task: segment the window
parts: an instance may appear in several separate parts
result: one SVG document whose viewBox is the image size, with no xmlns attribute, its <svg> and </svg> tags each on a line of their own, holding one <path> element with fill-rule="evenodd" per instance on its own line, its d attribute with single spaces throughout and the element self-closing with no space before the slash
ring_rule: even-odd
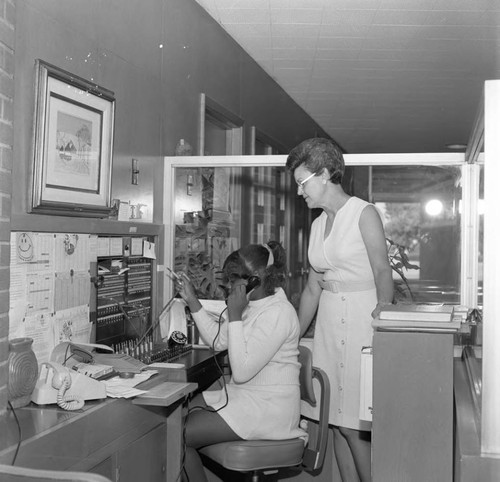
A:
<svg viewBox="0 0 500 482">
<path fill-rule="evenodd" d="M 468 164 L 464 162 L 464 154 L 406 154 L 346 155 L 345 191 L 374 203 L 382 214 L 389 245 L 404 247 L 409 263 L 402 271 L 403 277 L 393 270 L 400 300 L 433 303 L 452 303 L 478 306 L 481 299 L 481 281 L 476 260 L 482 260 L 482 242 L 470 243 L 469 239 L 478 235 L 482 221 L 478 213 L 483 171 L 481 164 Z M 175 222 L 175 244 L 166 259 L 181 270 L 187 260 L 194 257 L 201 263 L 212 263 L 215 270 L 227 254 L 244 243 L 280 239 L 292 256 L 291 263 L 299 259 L 296 252 L 297 242 L 290 237 L 301 229 L 306 238 L 311 220 L 304 219 L 306 224 L 294 227 L 290 234 L 290 205 L 304 203 L 286 181 L 290 175 L 284 168 L 286 155 L 267 156 L 214 157 L 206 158 L 195 166 L 195 159 L 172 158 L 173 169 L 169 169 L 167 157 L 167 174 L 174 177 L 166 185 L 171 186 L 174 195 L 166 209 L 175 206 L 171 219 Z M 186 187 L 190 175 L 195 184 L 188 196 Z M 292 271 L 290 281 L 300 275 Z M 285 198 L 285 212 L 280 208 L 283 204 Z"/>
<path fill-rule="evenodd" d="M 461 226 L 462 172 L 460 165 L 444 166 L 436 165 L 384 166 L 372 165 L 366 174 L 366 167 L 353 167 L 351 176 L 355 181 L 357 169 L 363 170 L 361 176 L 366 182 L 352 183 L 355 187 L 352 193 L 373 202 L 380 212 L 383 220 L 389 249 L 389 256 L 394 267 L 398 261 L 399 247 L 403 247 L 408 258 L 408 266 L 401 271 L 402 276 L 393 270 L 396 290 L 396 297 L 405 301 L 420 302 L 460 303 L 461 289 Z"/>
</svg>

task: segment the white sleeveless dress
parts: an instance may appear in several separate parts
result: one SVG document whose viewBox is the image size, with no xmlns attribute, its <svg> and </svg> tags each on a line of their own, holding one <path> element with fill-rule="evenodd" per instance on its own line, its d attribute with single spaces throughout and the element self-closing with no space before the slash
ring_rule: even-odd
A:
<svg viewBox="0 0 500 482">
<path fill-rule="evenodd" d="M 317 271 L 323 273 L 324 287 L 320 298 L 315 327 L 313 346 L 313 363 L 327 372 L 331 385 L 330 424 L 360 430 L 371 430 L 371 422 L 359 420 L 360 384 L 360 360 L 362 347 L 372 345 L 373 330 L 371 313 L 376 306 L 377 298 L 373 274 L 359 227 L 359 220 L 363 209 L 370 204 L 356 197 L 351 197 L 337 213 L 330 233 L 325 240 L 325 230 L 327 215 L 323 212 L 312 224 L 308 255 L 311 266 Z M 318 418 L 311 412 L 310 417 Z"/>
</svg>

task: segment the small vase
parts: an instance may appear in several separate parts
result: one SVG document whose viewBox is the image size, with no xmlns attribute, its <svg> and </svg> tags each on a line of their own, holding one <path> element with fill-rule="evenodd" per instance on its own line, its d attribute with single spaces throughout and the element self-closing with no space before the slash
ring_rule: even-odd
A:
<svg viewBox="0 0 500 482">
<path fill-rule="evenodd" d="M 38 375 L 38 364 L 36 356 L 32 349 L 33 339 L 25 337 L 26 338 L 16 338 L 9 341 L 9 368 L 8 391 L 8 398 L 13 408 L 17 408 L 25 406 L 29 404 L 31 400 L 31 395 L 36 384 Z"/>
</svg>

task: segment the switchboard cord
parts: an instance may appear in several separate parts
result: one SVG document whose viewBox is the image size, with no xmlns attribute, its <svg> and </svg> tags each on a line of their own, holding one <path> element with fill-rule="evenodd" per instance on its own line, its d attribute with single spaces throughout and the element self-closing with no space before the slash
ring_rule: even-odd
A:
<svg viewBox="0 0 500 482">
<path fill-rule="evenodd" d="M 113 302 L 117 306 L 119 310 L 123 315 L 128 323 L 132 326 L 136 333 L 140 336 L 140 331 L 137 327 L 132 320 L 132 317 L 128 314 L 124 308 L 124 306 L 136 308 L 138 306 L 132 305 L 127 305 L 112 297 L 104 296 L 100 296 L 99 298 L 107 300 Z M 145 334 L 141 337 L 140 342 L 144 339 L 147 334 L 149 330 L 147 330 Z M 143 315 L 139 315 L 140 319 L 144 321 Z"/>
<path fill-rule="evenodd" d="M 186 428 L 189 415 L 193 412 L 199 410 L 203 410 L 214 413 L 218 412 L 227 406 L 228 402 L 228 397 L 227 386 L 224 372 L 217 359 L 217 354 L 215 350 L 215 343 L 220 334 L 221 326 L 223 321 L 222 317 L 227 308 L 227 306 L 220 314 L 218 320 L 218 327 L 217 332 L 212 342 L 211 350 L 216 365 L 221 375 L 224 393 L 226 399 L 224 404 L 217 409 L 205 406 L 196 406 L 188 408 L 186 415 L 183 422 L 183 446 L 181 464 L 179 475 L 175 478 L 177 482 L 184 472 L 186 478 L 186 482 L 189 482 L 189 477 L 185 471 L 186 443 Z"/>
<path fill-rule="evenodd" d="M 155 323 L 150 326 L 139 340 L 136 345 L 140 345 L 145 338 L 147 337 L 150 332 L 154 332 L 159 325 L 160 323 L 160 317 L 158 317 L 158 318 L 155 322 Z M 173 302 L 177 296 L 178 292 L 175 292 L 174 294 L 169 300 L 165 306 L 162 311 L 166 313 L 170 309 Z"/>
</svg>

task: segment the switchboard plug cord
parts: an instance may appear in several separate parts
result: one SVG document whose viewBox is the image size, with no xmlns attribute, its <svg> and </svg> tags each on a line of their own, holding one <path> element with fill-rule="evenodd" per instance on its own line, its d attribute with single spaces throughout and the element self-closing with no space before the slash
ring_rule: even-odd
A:
<svg viewBox="0 0 500 482">
<path fill-rule="evenodd" d="M 160 323 L 160 317 L 158 317 L 158 318 L 155 322 L 155 323 L 150 326 L 139 340 L 136 345 L 140 345 L 149 334 L 154 332 L 159 325 Z M 177 291 L 169 300 L 163 309 L 162 312 L 168 312 L 172 306 L 173 302 L 177 296 Z"/>
<path fill-rule="evenodd" d="M 116 305 L 119 310 L 123 315 L 128 323 L 133 327 L 136 333 L 140 336 L 140 334 L 141 330 L 139 330 L 128 313 L 126 311 L 123 306 L 130 306 L 132 305 L 127 305 L 112 297 L 101 296 L 100 299 L 104 299 L 112 302 Z M 145 338 L 145 334 L 141 337 L 141 341 Z M 141 319 L 143 319 L 142 316 Z"/>
<path fill-rule="evenodd" d="M 211 349 L 213 358 L 216 365 L 221 376 L 222 382 L 222 387 L 224 391 L 225 395 L 225 401 L 223 405 L 217 409 L 211 407 L 195 406 L 190 408 L 189 407 L 185 423 L 190 413 L 197 410 L 203 410 L 211 412 L 216 413 L 226 407 L 228 403 L 228 398 L 227 385 L 224 372 L 217 359 L 217 353 L 215 350 L 215 344 L 217 339 L 220 335 L 221 326 L 223 322 L 222 317 L 224 313 L 227 309 L 227 306 L 220 314 L 218 320 L 218 329 L 216 334 L 212 342 Z"/>
<path fill-rule="evenodd" d="M 227 305 L 219 315 L 218 324 L 218 329 L 216 334 L 212 342 L 212 354 L 216 365 L 221 375 L 223 386 L 224 391 L 226 398 L 225 404 L 218 409 L 214 411 L 216 412 L 227 406 L 228 402 L 228 395 L 227 388 L 224 371 L 218 362 L 217 358 L 217 354 L 215 350 L 215 344 L 217 339 L 220 335 L 221 326 L 223 322 L 222 318 L 224 313 L 227 309 Z"/>
<path fill-rule="evenodd" d="M 218 330 L 212 342 L 211 349 L 213 358 L 221 376 L 225 397 L 225 403 L 217 409 L 210 407 L 199 406 L 189 407 L 183 421 L 183 447 L 180 471 L 176 478 L 176 482 L 179 480 L 183 473 L 185 474 L 187 482 L 189 482 L 189 477 L 185 471 L 186 443 L 186 430 L 188 418 L 191 413 L 198 410 L 203 410 L 216 413 L 228 405 L 228 397 L 227 386 L 224 372 L 217 359 L 217 353 L 215 350 L 215 344 L 217 339 L 220 335 L 221 326 L 223 322 L 222 318 L 224 313 L 227 309 L 227 306 L 220 314 L 218 320 Z"/>
</svg>

